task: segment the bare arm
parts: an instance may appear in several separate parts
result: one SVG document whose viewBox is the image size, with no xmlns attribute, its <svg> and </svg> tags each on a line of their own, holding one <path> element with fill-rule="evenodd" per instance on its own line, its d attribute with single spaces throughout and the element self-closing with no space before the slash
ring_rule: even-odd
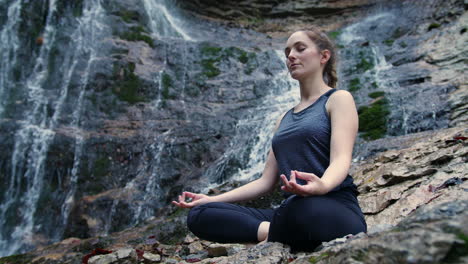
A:
<svg viewBox="0 0 468 264">
<path fill-rule="evenodd" d="M 349 92 L 342 90 L 335 92 L 336 96 L 331 96 L 330 109 L 331 129 L 330 162 L 329 166 L 323 174 L 322 179 L 327 187 L 327 192 L 339 185 L 346 178 L 351 164 L 353 147 L 358 130 L 358 115 L 353 97 Z"/>
<path fill-rule="evenodd" d="M 272 149 L 270 148 L 264 169 L 260 178 L 228 192 L 215 196 L 208 196 L 201 194 L 196 194 L 188 192 L 184 192 L 179 198 L 179 202 L 173 201 L 173 204 L 182 207 L 190 208 L 200 204 L 211 202 L 236 202 L 254 199 L 272 191 L 278 180 L 278 171 L 277 162 Z M 284 114 L 277 120 L 275 130 L 276 131 Z M 186 197 L 193 198 L 192 202 L 185 202 Z"/>
</svg>

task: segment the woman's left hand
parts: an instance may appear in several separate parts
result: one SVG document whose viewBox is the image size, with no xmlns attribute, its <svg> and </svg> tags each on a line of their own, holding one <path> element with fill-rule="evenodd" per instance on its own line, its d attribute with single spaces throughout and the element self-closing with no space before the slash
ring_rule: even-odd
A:
<svg viewBox="0 0 468 264">
<path fill-rule="evenodd" d="M 285 175 L 281 174 L 280 176 L 284 184 L 281 188 L 282 190 L 293 193 L 300 196 L 321 195 L 325 194 L 329 191 L 324 181 L 313 173 L 300 172 L 295 170 L 294 169 L 291 173 L 289 181 Z M 306 185 L 301 185 L 296 182 L 296 178 L 306 180 Z"/>
</svg>

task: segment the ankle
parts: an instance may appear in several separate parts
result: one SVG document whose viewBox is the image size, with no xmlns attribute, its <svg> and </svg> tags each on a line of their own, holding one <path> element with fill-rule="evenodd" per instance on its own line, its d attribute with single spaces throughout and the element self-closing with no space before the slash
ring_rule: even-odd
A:
<svg viewBox="0 0 468 264">
<path fill-rule="evenodd" d="M 268 237 L 269 230 L 270 224 L 270 222 L 263 221 L 265 222 L 261 222 L 258 228 L 257 237 L 258 241 L 266 241 Z"/>
</svg>

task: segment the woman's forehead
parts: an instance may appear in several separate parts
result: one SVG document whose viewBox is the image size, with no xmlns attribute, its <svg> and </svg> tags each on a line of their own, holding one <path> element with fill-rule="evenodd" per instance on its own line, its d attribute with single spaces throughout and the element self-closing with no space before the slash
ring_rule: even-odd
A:
<svg viewBox="0 0 468 264">
<path fill-rule="evenodd" d="M 286 43 L 286 48 L 294 46 L 295 44 L 299 42 L 308 43 L 312 43 L 312 42 L 308 36 L 302 31 L 298 31 L 291 34 Z"/>
</svg>

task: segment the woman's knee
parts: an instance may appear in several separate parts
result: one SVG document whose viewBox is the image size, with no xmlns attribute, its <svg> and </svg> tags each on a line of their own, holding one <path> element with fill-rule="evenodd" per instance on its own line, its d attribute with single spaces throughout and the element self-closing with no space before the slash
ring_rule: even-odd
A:
<svg viewBox="0 0 468 264">
<path fill-rule="evenodd" d="M 190 210 L 187 216 L 187 226 L 190 231 L 194 233 L 196 233 L 199 220 L 201 212 L 202 213 L 204 209 L 205 211 L 206 206 L 204 203 L 203 205 L 199 205 L 192 208 Z"/>
</svg>

